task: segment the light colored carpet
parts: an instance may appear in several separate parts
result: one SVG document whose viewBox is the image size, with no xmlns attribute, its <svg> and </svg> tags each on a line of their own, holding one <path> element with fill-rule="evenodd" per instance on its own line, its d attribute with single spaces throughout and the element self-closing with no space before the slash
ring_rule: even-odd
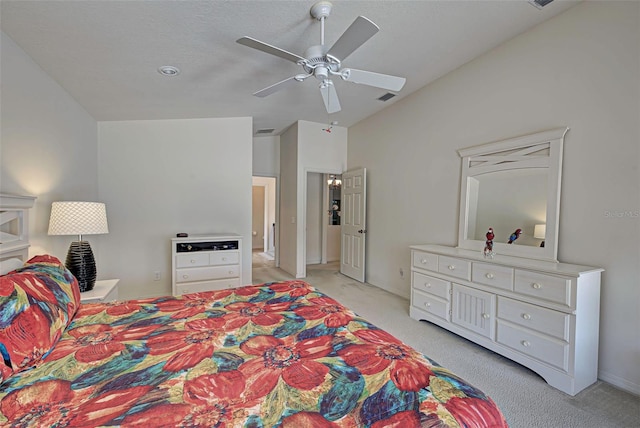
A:
<svg viewBox="0 0 640 428">
<path fill-rule="evenodd" d="M 360 283 L 338 273 L 338 264 L 307 265 L 307 276 L 304 280 L 351 309 L 377 326 L 387 331 L 457 374 L 486 393 L 498 404 L 512 428 L 599 428 L 603 427 L 620 428 L 640 428 L 640 398 L 600 381 L 573 397 L 552 388 L 536 374 L 520 365 L 432 324 L 411 319 L 408 312 L 409 301 L 374 286 Z M 256 266 L 253 270 L 253 283 L 293 279 L 289 274 L 277 268 Z"/>
</svg>

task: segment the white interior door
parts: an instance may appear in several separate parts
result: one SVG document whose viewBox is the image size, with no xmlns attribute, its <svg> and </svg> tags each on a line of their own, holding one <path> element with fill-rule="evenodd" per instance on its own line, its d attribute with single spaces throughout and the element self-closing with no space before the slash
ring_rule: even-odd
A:
<svg viewBox="0 0 640 428">
<path fill-rule="evenodd" d="M 366 168 L 360 168 L 345 172 L 342 176 L 341 241 L 341 254 L 340 273 L 362 282 L 365 282 L 365 254 L 366 232 Z"/>
</svg>

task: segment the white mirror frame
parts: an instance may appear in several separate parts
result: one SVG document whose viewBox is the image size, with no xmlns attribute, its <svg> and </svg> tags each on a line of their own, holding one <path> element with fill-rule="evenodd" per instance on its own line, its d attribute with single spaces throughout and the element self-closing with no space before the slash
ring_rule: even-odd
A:
<svg viewBox="0 0 640 428">
<path fill-rule="evenodd" d="M 521 245 L 511 245 L 494 241 L 493 250 L 495 254 L 522 257 L 541 260 L 557 261 L 559 211 L 560 207 L 561 172 L 564 137 L 569 128 L 558 128 L 550 130 L 458 150 L 462 159 L 461 192 L 458 240 L 458 247 L 482 253 L 485 245 L 485 240 L 467 239 L 469 217 L 470 183 L 469 178 L 491 172 L 528 168 L 545 168 L 547 172 L 547 197 L 545 247 L 540 247 Z"/>
</svg>

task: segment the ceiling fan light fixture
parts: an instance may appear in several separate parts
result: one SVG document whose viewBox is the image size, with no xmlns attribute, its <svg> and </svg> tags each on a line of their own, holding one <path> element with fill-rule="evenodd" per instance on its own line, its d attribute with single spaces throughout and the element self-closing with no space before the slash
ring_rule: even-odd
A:
<svg viewBox="0 0 640 428">
<path fill-rule="evenodd" d="M 174 76 L 179 75 L 180 71 L 177 67 L 173 66 L 162 66 L 158 68 L 158 72 L 162 75 L 165 76 Z"/>
</svg>

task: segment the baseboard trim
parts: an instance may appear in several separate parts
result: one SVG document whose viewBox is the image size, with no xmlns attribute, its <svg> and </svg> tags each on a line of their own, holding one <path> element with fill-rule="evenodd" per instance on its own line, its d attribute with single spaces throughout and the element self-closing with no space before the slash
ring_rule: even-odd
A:
<svg viewBox="0 0 640 428">
<path fill-rule="evenodd" d="M 623 390 L 636 395 L 640 396 L 640 385 L 629 381 L 618 376 L 608 373 L 599 370 L 598 377 L 599 379 Z"/>
</svg>

